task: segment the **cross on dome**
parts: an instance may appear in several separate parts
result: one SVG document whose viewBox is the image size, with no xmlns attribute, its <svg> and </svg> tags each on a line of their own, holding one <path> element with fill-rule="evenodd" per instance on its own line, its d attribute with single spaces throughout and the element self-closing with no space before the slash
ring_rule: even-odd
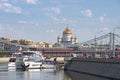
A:
<svg viewBox="0 0 120 80">
<path fill-rule="evenodd" d="M 72 32 L 67 26 L 66 28 L 63 32 L 63 34 L 72 34 Z"/>
</svg>

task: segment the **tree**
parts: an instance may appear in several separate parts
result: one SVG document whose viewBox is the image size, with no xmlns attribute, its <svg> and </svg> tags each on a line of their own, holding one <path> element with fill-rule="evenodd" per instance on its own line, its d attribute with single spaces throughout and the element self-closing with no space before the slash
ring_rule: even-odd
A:
<svg viewBox="0 0 120 80">
<path fill-rule="evenodd" d="M 61 45 L 57 43 L 56 43 L 52 46 L 55 47 L 60 47 Z"/>
</svg>

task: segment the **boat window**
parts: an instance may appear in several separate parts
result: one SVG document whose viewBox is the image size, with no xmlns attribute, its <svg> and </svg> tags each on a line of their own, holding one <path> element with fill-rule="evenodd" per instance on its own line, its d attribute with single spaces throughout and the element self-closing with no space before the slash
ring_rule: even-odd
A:
<svg viewBox="0 0 120 80">
<path fill-rule="evenodd" d="M 40 62 L 42 59 L 39 57 L 33 57 L 34 61 L 36 62 Z"/>
<path fill-rule="evenodd" d="M 42 59 L 40 55 L 35 53 L 36 52 L 22 52 L 23 61 L 33 61 L 38 62 L 42 61 Z"/>
<path fill-rule="evenodd" d="M 35 53 L 31 52 L 24 52 L 21 54 L 26 55 L 33 55 Z"/>
<path fill-rule="evenodd" d="M 16 58 L 12 58 L 8 61 L 11 62 L 15 62 L 16 60 Z"/>
<path fill-rule="evenodd" d="M 52 64 L 53 66 L 54 62 L 52 61 L 44 61 L 44 64 L 50 64 L 51 65 Z"/>
</svg>

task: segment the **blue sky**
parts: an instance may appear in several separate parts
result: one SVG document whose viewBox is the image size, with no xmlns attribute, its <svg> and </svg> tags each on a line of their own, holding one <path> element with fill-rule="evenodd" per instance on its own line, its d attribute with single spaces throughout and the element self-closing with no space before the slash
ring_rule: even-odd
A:
<svg viewBox="0 0 120 80">
<path fill-rule="evenodd" d="M 51 42 L 55 43 L 57 41 L 56 39 L 58 35 L 62 36 L 62 34 L 63 30 L 67 27 L 66 24 L 68 24 L 68 26 L 71 30 L 73 32 L 73 36 L 77 36 L 78 38 L 78 42 L 83 42 L 91 39 L 94 38 L 95 35 L 100 36 L 98 35 L 109 33 L 107 32 L 112 32 L 115 27 L 120 27 L 120 0 L 0 0 L 0 37 L 9 37 L 13 39 L 29 39 L 35 41 Z M 118 29 L 117 32 L 119 32 Z"/>
</svg>

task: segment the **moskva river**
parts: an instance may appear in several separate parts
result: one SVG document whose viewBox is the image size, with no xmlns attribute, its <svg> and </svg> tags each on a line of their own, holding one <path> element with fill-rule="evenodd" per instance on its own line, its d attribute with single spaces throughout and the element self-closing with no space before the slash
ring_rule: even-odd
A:
<svg viewBox="0 0 120 80">
<path fill-rule="evenodd" d="M 83 74 L 75 72 L 69 71 L 60 70 L 56 70 L 46 69 L 47 70 L 43 69 L 43 70 L 38 69 L 26 71 L 22 71 L 18 70 L 20 71 L 13 69 L 15 68 L 9 68 L 8 70 L 7 64 L 0 64 L 0 80 L 109 80 L 111 79 L 107 79 L 99 77 L 89 75 L 85 74 Z"/>
</svg>

